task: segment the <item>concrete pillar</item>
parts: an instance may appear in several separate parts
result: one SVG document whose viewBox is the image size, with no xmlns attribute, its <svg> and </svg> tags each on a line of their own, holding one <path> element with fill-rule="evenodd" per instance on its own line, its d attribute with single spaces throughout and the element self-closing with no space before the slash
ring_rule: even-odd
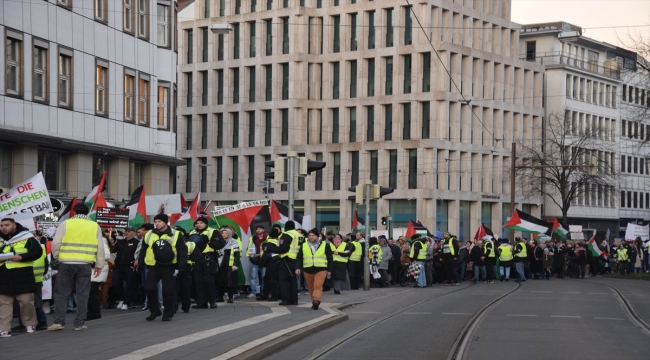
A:
<svg viewBox="0 0 650 360">
<path fill-rule="evenodd" d="M 17 145 L 12 147 L 12 163 L 11 182 L 12 186 L 24 181 L 35 175 L 38 171 L 38 148 L 35 146 Z"/>
<path fill-rule="evenodd" d="M 164 194 L 169 193 L 169 167 L 158 163 L 152 163 L 146 165 L 144 169 L 144 174 L 143 178 L 144 184 L 147 194 L 153 195 Z"/>
<path fill-rule="evenodd" d="M 119 158 L 110 161 L 108 175 L 108 195 L 117 201 L 124 199 L 128 200 L 130 198 L 129 187 L 129 158 Z"/>
<path fill-rule="evenodd" d="M 459 214 L 460 204 L 459 200 L 448 200 L 448 230 L 452 235 L 457 235 L 459 231 Z"/>
<path fill-rule="evenodd" d="M 72 197 L 76 196 L 80 201 L 85 196 L 89 194 L 93 187 L 92 180 L 92 172 L 93 158 L 91 153 L 73 153 L 68 156 L 68 176 L 67 180 L 68 184 L 68 196 Z"/>
</svg>

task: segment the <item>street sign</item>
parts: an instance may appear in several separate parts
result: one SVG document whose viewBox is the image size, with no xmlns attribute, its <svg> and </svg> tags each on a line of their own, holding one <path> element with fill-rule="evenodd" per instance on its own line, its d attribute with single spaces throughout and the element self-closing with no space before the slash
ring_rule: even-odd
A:
<svg viewBox="0 0 650 360">
<path fill-rule="evenodd" d="M 124 228 L 128 226 L 129 214 L 129 208 L 120 208 L 98 207 L 96 214 L 96 220 L 97 224 L 101 227 L 114 228 Z"/>
</svg>

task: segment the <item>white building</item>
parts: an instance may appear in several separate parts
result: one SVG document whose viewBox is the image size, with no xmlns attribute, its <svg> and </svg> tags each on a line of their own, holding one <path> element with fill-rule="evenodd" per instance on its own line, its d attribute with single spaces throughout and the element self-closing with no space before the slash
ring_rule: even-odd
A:
<svg viewBox="0 0 650 360">
<path fill-rule="evenodd" d="M 147 194 L 169 193 L 174 190 L 176 139 L 175 108 L 177 52 L 175 39 L 176 1 L 164 0 L 21 0 L 0 2 L 0 35 L 6 45 L 0 48 L 0 61 L 6 70 L 0 73 L 0 185 L 6 189 L 42 170 L 51 194 L 64 198 L 86 196 L 105 169 L 108 173 L 107 196 L 118 201 L 129 198 L 132 190 L 144 183 Z"/>
<path fill-rule="evenodd" d="M 408 220 L 418 219 L 432 231 L 451 231 L 467 241 L 482 222 L 498 233 L 510 212 L 509 179 L 503 174 L 510 163 L 510 144 L 514 139 L 533 138 L 533 128 L 541 126 L 543 66 L 518 59 L 518 25 L 510 22 L 510 1 L 432 0 L 409 4 L 386 0 L 265 0 L 194 0 L 194 20 L 179 22 L 179 157 L 187 160 L 187 166 L 179 168 L 178 187 L 188 193 L 203 192 L 202 199 L 224 203 L 263 198 L 257 183 L 264 178 L 264 161 L 291 151 L 328 163 L 325 169 L 297 182 L 296 213 L 312 216 L 315 227 L 349 231 L 352 215 L 357 208 L 348 198 L 348 188 L 365 179 L 397 189 L 390 195 L 372 204 L 369 225 L 377 229 L 379 217 L 391 215 L 394 227 L 406 227 Z M 524 195 L 518 190 L 517 207 L 538 216 L 540 197 Z M 208 30 L 211 23 L 231 23 L 233 32 L 216 36 Z M 275 185 L 273 199 L 287 201 L 286 186 Z M 445 69 L 451 71 L 452 82 Z"/>
</svg>

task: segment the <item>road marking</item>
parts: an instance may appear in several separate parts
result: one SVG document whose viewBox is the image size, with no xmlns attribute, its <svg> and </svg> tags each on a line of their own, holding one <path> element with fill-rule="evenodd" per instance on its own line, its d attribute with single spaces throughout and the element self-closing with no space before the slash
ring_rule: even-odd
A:
<svg viewBox="0 0 650 360">
<path fill-rule="evenodd" d="M 351 312 L 349 313 L 356 314 L 378 314 L 382 312 L 363 311 L 358 311 L 356 312 Z"/>
<path fill-rule="evenodd" d="M 149 346 L 139 350 L 114 358 L 112 360 L 139 360 L 151 357 L 173 349 L 226 332 L 252 325 L 281 316 L 288 315 L 291 313 L 286 307 L 270 306 L 272 313 L 253 317 L 245 320 L 203 331 L 191 334 L 158 344 Z"/>
<path fill-rule="evenodd" d="M 429 312 L 404 312 L 404 314 L 415 315 L 429 315 L 433 313 Z"/>
<path fill-rule="evenodd" d="M 580 294 L 580 292 L 558 292 L 561 294 Z"/>
<path fill-rule="evenodd" d="M 537 315 L 531 314 L 507 314 L 507 316 L 516 317 L 537 317 Z"/>
<path fill-rule="evenodd" d="M 320 322 L 337 315 L 335 311 L 329 308 L 323 308 L 328 314 L 288 328 L 277 331 L 271 334 L 247 343 L 246 344 L 231 350 L 223 354 L 213 358 L 210 360 L 223 360 L 230 359 L 267 342 L 285 335 L 302 328 L 307 327 Z"/>
<path fill-rule="evenodd" d="M 605 320 L 610 320 L 623 321 L 626 319 L 620 318 L 614 318 L 598 317 L 594 317 L 594 319 Z"/>
<path fill-rule="evenodd" d="M 442 313 L 442 315 L 474 315 L 471 313 Z"/>
<path fill-rule="evenodd" d="M 589 293 L 587 294 L 594 295 L 608 295 L 608 293 Z"/>
<path fill-rule="evenodd" d="M 555 315 L 551 315 L 551 317 L 556 318 L 581 318 L 581 316 L 567 316 Z"/>
<path fill-rule="evenodd" d="M 529 291 L 532 293 L 551 293 L 551 291 Z"/>
</svg>

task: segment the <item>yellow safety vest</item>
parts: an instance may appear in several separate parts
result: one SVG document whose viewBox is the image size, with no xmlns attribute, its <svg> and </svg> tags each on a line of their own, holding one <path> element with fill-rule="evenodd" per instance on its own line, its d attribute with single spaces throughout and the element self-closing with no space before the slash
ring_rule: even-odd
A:
<svg viewBox="0 0 650 360">
<path fill-rule="evenodd" d="M 426 243 L 422 242 L 421 241 L 422 247 L 418 254 L 418 256 L 416 260 L 426 260 L 427 250 L 428 246 Z M 410 252 L 410 258 L 413 259 L 414 255 L 414 246 L 412 246 Z"/>
<path fill-rule="evenodd" d="M 373 249 L 377 249 L 377 263 L 379 263 L 382 261 L 383 255 L 382 251 L 380 246 L 376 244 L 376 245 L 371 246 L 368 250 L 368 255 L 369 259 L 372 259 L 372 251 Z"/>
<path fill-rule="evenodd" d="M 326 242 L 322 241 L 314 254 L 308 241 L 307 241 L 302 244 L 303 268 L 309 268 L 313 267 L 320 268 L 327 268 L 328 264 L 326 253 Z"/>
<path fill-rule="evenodd" d="M 527 246 L 522 242 L 518 243 L 517 242 L 516 246 L 520 246 L 521 250 L 520 252 L 515 254 L 516 257 L 527 258 Z"/>
<path fill-rule="evenodd" d="M 445 239 L 442 240 L 443 246 L 443 254 L 447 254 L 448 253 L 452 255 L 453 257 L 455 254 L 455 249 L 454 249 L 452 240 L 456 238 L 453 237 L 449 237 L 451 238 L 445 240 Z"/>
<path fill-rule="evenodd" d="M 46 272 L 45 263 L 45 259 L 47 255 L 46 252 L 45 247 L 41 244 L 42 250 L 42 255 L 38 259 L 33 262 L 33 269 L 36 283 L 43 282 L 43 278 Z"/>
<path fill-rule="evenodd" d="M 361 261 L 362 253 L 362 246 L 358 241 L 354 240 L 350 242 L 354 247 L 354 249 L 349 259 L 349 261 Z"/>
<path fill-rule="evenodd" d="M 513 257 L 512 250 L 508 244 L 504 244 L 498 247 L 500 248 L 501 253 L 499 257 L 499 259 L 501 262 L 514 260 L 513 259 Z"/>
<path fill-rule="evenodd" d="M 619 262 L 624 262 L 628 261 L 627 250 L 628 249 L 625 248 L 621 249 L 617 249 L 618 259 Z"/>
<path fill-rule="evenodd" d="M 199 232 L 195 230 L 191 230 L 190 235 L 196 235 L 194 234 L 203 235 L 207 235 L 208 239 L 211 239 L 215 230 L 216 229 L 207 228 L 205 229 L 199 233 Z M 203 253 L 214 252 L 215 250 L 206 243 L 206 246 L 202 252 Z"/>
<path fill-rule="evenodd" d="M 283 233 L 289 235 L 292 239 L 292 241 L 290 245 L 290 248 L 288 252 L 280 255 L 281 259 L 287 257 L 295 260 L 299 251 L 300 240 L 301 234 L 299 233 L 294 229 L 295 230 L 290 230 Z"/>
<path fill-rule="evenodd" d="M 186 244 L 188 251 L 188 259 L 187 263 L 190 265 L 193 265 L 193 261 L 190 260 L 190 256 L 196 247 L 196 243 L 195 242 L 191 242 L 187 241 Z"/>
<path fill-rule="evenodd" d="M 98 244 L 97 236 L 98 230 L 98 224 L 92 221 L 80 218 L 72 218 L 67 220 L 63 224 L 65 227 L 65 235 L 63 238 L 58 257 L 59 262 L 67 262 L 78 261 L 92 263 L 95 261 L 98 247 L 104 244 Z"/>
<path fill-rule="evenodd" d="M 490 258 L 494 258 L 496 257 L 494 249 L 494 246 L 492 242 L 492 241 L 487 240 L 484 247 L 484 254 L 486 254 L 489 247 L 490 251 L 491 250 L 489 255 L 487 256 Z"/>
<path fill-rule="evenodd" d="M 13 252 L 16 256 L 17 255 L 23 254 L 28 252 L 28 250 L 25 246 L 28 240 L 29 239 L 24 239 L 26 240 L 16 242 L 10 245 L 4 245 L 2 253 L 9 253 Z M 0 262 L 0 266 L 5 265 L 7 269 L 31 267 L 33 266 L 33 261 L 15 261 L 9 260 L 7 261 Z"/>
<path fill-rule="evenodd" d="M 342 254 L 345 250 L 347 245 L 345 242 L 342 242 L 337 249 L 333 243 L 330 243 L 331 248 L 332 252 L 337 251 Z M 333 254 L 333 260 L 337 262 L 347 263 L 348 261 L 348 257 L 344 257 L 336 254 Z"/>
<path fill-rule="evenodd" d="M 231 267 L 236 265 L 234 264 L 235 258 L 235 253 L 240 251 L 240 248 L 229 248 L 231 249 L 222 250 L 220 251 L 224 251 L 224 256 L 226 250 L 230 250 L 229 259 L 229 266 Z M 240 244 L 239 240 L 238 243 Z M 239 239 L 234 239 L 237 240 Z"/>
<path fill-rule="evenodd" d="M 170 241 L 175 255 L 172 264 L 177 264 L 177 252 L 176 247 L 180 232 L 176 231 L 172 231 L 172 236 L 165 234 L 161 236 L 154 233 L 151 229 L 145 236 L 144 241 L 148 246 L 145 255 L 145 264 L 149 266 L 155 266 L 156 262 L 152 247 L 151 245 L 160 240 L 165 241 Z"/>
<path fill-rule="evenodd" d="M 260 249 L 260 256 L 263 256 L 264 253 L 262 244 L 267 243 L 267 242 L 276 245 L 274 246 L 279 246 L 279 242 L 278 239 L 267 237 L 265 241 L 261 244 Z"/>
</svg>

